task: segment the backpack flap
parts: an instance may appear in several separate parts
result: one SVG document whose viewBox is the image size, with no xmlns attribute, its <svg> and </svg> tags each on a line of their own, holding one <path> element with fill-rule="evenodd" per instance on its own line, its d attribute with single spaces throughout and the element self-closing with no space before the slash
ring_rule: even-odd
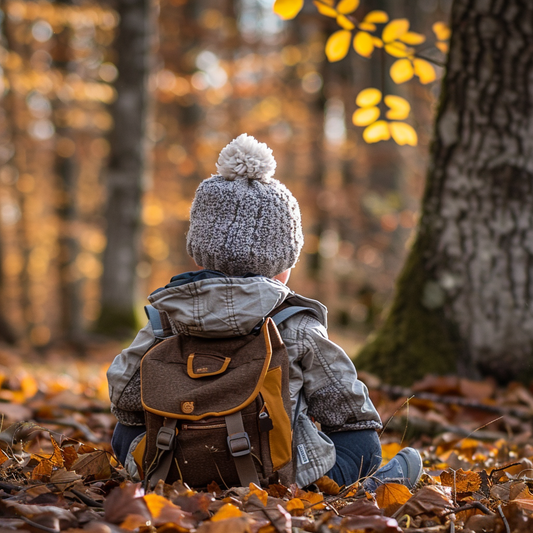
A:
<svg viewBox="0 0 533 533">
<path fill-rule="evenodd" d="M 166 339 L 149 350 L 141 361 L 141 398 L 144 409 L 157 415 L 172 418 L 188 420 L 198 420 L 208 417 L 227 416 L 248 406 L 258 395 L 265 379 L 272 357 L 272 344 L 269 332 L 270 318 L 263 325 L 260 336 L 250 335 L 236 338 L 220 339 L 211 339 L 180 335 Z"/>
</svg>

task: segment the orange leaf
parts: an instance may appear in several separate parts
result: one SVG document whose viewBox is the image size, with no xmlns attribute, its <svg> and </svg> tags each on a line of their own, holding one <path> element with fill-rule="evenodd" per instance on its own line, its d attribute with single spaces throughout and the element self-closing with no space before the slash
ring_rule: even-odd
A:
<svg viewBox="0 0 533 533">
<path fill-rule="evenodd" d="M 53 470 L 53 466 L 52 462 L 48 459 L 42 459 L 39 463 L 32 471 L 32 479 L 44 481 L 51 476 Z"/>
<path fill-rule="evenodd" d="M 253 483 L 250 483 L 249 486 L 250 493 L 246 496 L 245 501 L 247 501 L 249 497 L 255 494 L 264 506 L 268 505 L 267 504 L 268 498 L 268 493 Z"/>
<path fill-rule="evenodd" d="M 301 499 L 297 498 L 293 498 L 287 502 L 286 507 L 287 511 L 292 512 L 290 511 L 297 510 L 301 510 L 305 509 L 304 503 L 303 503 Z"/>
<path fill-rule="evenodd" d="M 450 470 L 442 472 L 440 476 L 442 485 L 451 487 L 456 492 L 475 492 L 481 487 L 481 478 L 477 472 L 469 471 L 465 471 L 460 469 L 456 471 Z"/>
<path fill-rule="evenodd" d="M 387 483 L 379 486 L 376 490 L 376 502 L 379 508 L 384 510 L 385 516 L 391 516 L 400 506 L 404 504 L 410 499 L 412 495 L 408 488 L 404 485 L 393 483 Z"/>
<path fill-rule="evenodd" d="M 65 469 L 69 470 L 77 459 L 78 458 L 78 454 L 73 446 L 65 446 L 61 451 L 64 463 Z"/>
<path fill-rule="evenodd" d="M 325 475 L 314 482 L 318 487 L 321 492 L 330 495 L 336 495 L 340 492 L 340 488 L 338 484 L 332 479 Z"/>
<path fill-rule="evenodd" d="M 211 519 L 212 522 L 215 522 L 225 520 L 229 518 L 234 518 L 243 516 L 243 512 L 231 503 L 226 503 L 228 504 L 223 505 Z"/>
</svg>

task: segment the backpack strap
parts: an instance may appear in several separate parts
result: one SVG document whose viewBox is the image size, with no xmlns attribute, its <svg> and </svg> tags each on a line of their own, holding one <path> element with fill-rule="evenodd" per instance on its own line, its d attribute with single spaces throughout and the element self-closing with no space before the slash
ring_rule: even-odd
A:
<svg viewBox="0 0 533 533">
<path fill-rule="evenodd" d="M 154 334 L 155 338 L 165 338 L 173 335 L 172 329 L 167 316 L 165 312 L 160 312 L 151 305 L 148 305 L 144 307 L 147 316 L 151 324 Z"/>
<path fill-rule="evenodd" d="M 251 452 L 251 447 L 248 433 L 245 431 L 241 411 L 225 416 L 226 427 L 228 435 L 227 439 L 228 447 L 233 459 L 239 478 L 242 487 L 247 487 L 251 482 L 260 487 L 259 480 Z"/>
<path fill-rule="evenodd" d="M 278 326 L 289 318 L 299 313 L 304 312 L 308 312 L 312 314 L 317 318 L 317 312 L 313 308 L 300 306 L 287 306 L 280 311 L 271 316 L 271 317 L 277 327 Z"/>
<path fill-rule="evenodd" d="M 176 439 L 176 435 L 177 419 L 169 418 L 165 418 L 163 425 L 159 430 L 156 441 L 157 453 L 149 470 L 146 474 L 145 483 L 145 488 L 153 489 L 160 479 L 166 481 L 172 465 L 172 460 L 174 456 L 174 451 Z"/>
</svg>

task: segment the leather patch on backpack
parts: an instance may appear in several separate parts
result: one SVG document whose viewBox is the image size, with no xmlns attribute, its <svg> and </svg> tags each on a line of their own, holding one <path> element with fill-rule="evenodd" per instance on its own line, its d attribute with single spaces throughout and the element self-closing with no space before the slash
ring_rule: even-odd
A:
<svg viewBox="0 0 533 533">
<path fill-rule="evenodd" d="M 220 355 L 199 353 L 193 353 L 189 355 L 187 362 L 187 372 L 188 376 L 194 379 L 205 377 L 209 377 L 220 374 L 226 371 L 231 361 L 231 357 L 225 357 Z"/>
<path fill-rule="evenodd" d="M 190 401 L 185 401 L 181 403 L 181 409 L 183 413 L 187 414 L 191 414 L 194 410 L 194 402 Z"/>
</svg>

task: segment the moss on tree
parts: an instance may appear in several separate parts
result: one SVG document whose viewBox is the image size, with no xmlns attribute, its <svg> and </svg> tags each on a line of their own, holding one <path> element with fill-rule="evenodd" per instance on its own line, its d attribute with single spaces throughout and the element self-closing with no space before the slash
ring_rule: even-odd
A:
<svg viewBox="0 0 533 533">
<path fill-rule="evenodd" d="M 459 348 L 451 327 L 445 321 L 441 307 L 430 309 L 423 305 L 424 286 L 432 279 L 424 267 L 421 252 L 423 248 L 420 238 L 413 247 L 398 279 L 395 298 L 384 323 L 356 356 L 355 363 L 358 369 L 367 371 L 377 375 L 385 381 L 397 384 L 408 385 L 430 373 L 441 374 L 457 372 L 457 356 Z"/>
</svg>

